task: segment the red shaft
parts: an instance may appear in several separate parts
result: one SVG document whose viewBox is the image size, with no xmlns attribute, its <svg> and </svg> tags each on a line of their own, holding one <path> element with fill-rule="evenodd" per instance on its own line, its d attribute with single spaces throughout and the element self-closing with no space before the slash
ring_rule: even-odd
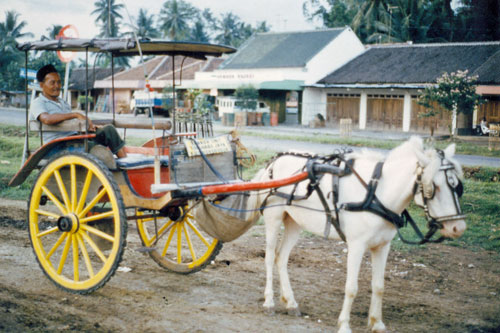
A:
<svg viewBox="0 0 500 333">
<path fill-rule="evenodd" d="M 276 188 L 293 184 L 297 183 L 304 180 L 308 178 L 308 172 L 303 172 L 296 175 L 286 178 L 261 182 L 248 182 L 236 184 L 229 184 L 215 185 L 205 186 L 201 188 L 201 192 L 203 195 L 216 194 L 257 190 Z"/>
</svg>

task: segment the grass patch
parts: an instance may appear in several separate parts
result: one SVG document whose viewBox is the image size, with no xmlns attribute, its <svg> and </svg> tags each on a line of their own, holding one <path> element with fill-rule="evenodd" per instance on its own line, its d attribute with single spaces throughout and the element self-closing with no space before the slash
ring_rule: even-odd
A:
<svg viewBox="0 0 500 333">
<path fill-rule="evenodd" d="M 326 134 L 320 134 L 308 133 L 298 136 L 295 134 L 258 131 L 248 129 L 239 131 L 240 135 L 255 136 L 263 138 L 279 140 L 292 140 L 304 142 L 327 144 L 343 145 L 357 147 L 364 147 L 384 149 L 392 149 L 406 140 L 393 140 L 370 138 L 356 138 L 358 137 L 344 138 L 338 136 Z M 456 144 L 456 153 L 466 155 L 475 155 L 493 157 L 500 157 L 500 150 L 494 150 L 490 151 L 487 146 L 478 144 L 477 142 L 469 142 L 464 140 L 456 139 L 452 141 L 449 139 L 435 139 L 431 140 L 426 140 L 428 145 L 434 146 L 439 149 L 443 149 L 453 142 Z"/>
</svg>

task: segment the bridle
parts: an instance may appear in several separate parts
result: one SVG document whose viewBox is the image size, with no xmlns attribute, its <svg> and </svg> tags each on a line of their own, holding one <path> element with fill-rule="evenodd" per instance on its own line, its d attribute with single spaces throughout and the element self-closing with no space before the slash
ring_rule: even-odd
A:
<svg viewBox="0 0 500 333">
<path fill-rule="evenodd" d="M 415 186 L 414 195 L 421 194 L 423 205 L 421 206 L 424 210 L 429 228 L 437 230 L 443 228 L 443 222 L 464 219 L 465 215 L 463 214 L 460 206 L 459 199 L 463 193 L 463 184 L 454 174 L 455 166 L 446 159 L 442 150 L 436 150 L 441 160 L 439 171 L 444 173 L 447 185 L 453 196 L 453 200 L 456 212 L 456 215 L 450 215 L 437 217 L 431 216 L 428 205 L 428 201 L 433 200 L 436 191 L 436 187 L 434 183 L 431 184 L 431 188 L 426 187 L 421 179 L 425 168 L 419 163 L 417 165 L 417 177 Z"/>
<path fill-rule="evenodd" d="M 442 150 L 436 150 L 441 160 L 440 171 L 444 172 L 447 184 L 453 195 L 454 203 L 457 214 L 437 217 L 433 217 L 429 212 L 428 202 L 434 199 L 436 188 L 435 184 L 431 183 L 430 188 L 423 183 L 422 178 L 424 171 L 424 166 L 417 162 L 417 176 L 413 192 L 415 196 L 421 193 L 423 205 L 419 206 L 424 209 L 429 230 L 424 236 L 421 231 L 406 209 L 399 215 L 384 206 L 377 197 L 375 193 L 380 178 L 382 174 L 383 162 L 377 163 L 369 183 L 367 185 L 355 170 L 351 168 L 352 172 L 367 190 L 367 194 L 362 202 L 354 203 L 343 203 L 340 208 L 349 211 L 367 211 L 382 217 L 393 224 L 396 228 L 400 238 L 404 243 L 418 245 L 428 243 L 438 243 L 443 241 L 446 237 L 441 237 L 437 239 L 431 239 L 437 231 L 443 228 L 443 223 L 450 221 L 464 219 L 460 206 L 459 199 L 463 193 L 463 186 L 459 179 L 452 172 L 456 167 L 446 159 Z M 404 227 L 408 224 L 411 225 L 420 240 L 415 242 L 407 240 L 400 234 L 400 228 Z"/>
</svg>

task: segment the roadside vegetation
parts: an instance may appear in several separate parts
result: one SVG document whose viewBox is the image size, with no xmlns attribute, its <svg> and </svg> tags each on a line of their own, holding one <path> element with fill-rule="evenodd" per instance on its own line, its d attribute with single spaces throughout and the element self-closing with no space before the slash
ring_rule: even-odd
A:
<svg viewBox="0 0 500 333">
<path fill-rule="evenodd" d="M 498 209 L 498 204 L 500 197 L 500 168 L 472 167 L 474 168 L 464 168 L 464 194 L 461 200 L 462 208 L 467 217 L 467 230 L 461 239 L 446 242 L 453 246 L 466 247 L 473 250 L 483 249 L 494 251 L 500 254 L 500 217 Z M 0 125 L 0 198 L 4 198 L 27 201 L 30 195 L 32 185 L 38 172 L 33 172 L 23 184 L 14 188 L 8 187 L 8 182 L 17 172 L 20 168 L 24 139 L 24 127 Z M 248 180 L 274 156 L 274 152 L 263 150 L 256 150 L 252 152 L 257 156 L 257 163 L 252 167 L 244 171 L 243 177 Z M 422 209 L 411 205 L 410 213 L 422 229 L 426 230 L 426 224 Z M 343 142 L 343 144 L 373 146 L 374 140 L 355 140 Z M 414 246 L 405 245 L 397 237 L 393 242 L 393 247 L 403 250 L 410 251 Z M 403 235 L 406 239 L 415 240 L 413 232 L 409 226 L 401 230 Z M 38 138 L 35 134 L 30 137 L 30 149 L 35 150 L 39 144 Z M 126 142 L 131 145 L 140 145 L 146 140 L 128 137 Z M 390 141 L 382 147 L 389 149 L 399 143 Z M 380 145 L 384 144 L 380 139 Z"/>
<path fill-rule="evenodd" d="M 247 136 L 255 136 L 269 139 L 290 140 L 315 143 L 343 145 L 384 149 L 392 149 L 404 142 L 406 140 L 393 140 L 369 138 L 362 138 L 356 137 L 344 138 L 337 136 L 320 133 L 316 134 L 311 134 L 298 136 L 292 133 L 269 133 L 248 129 L 246 130 L 239 130 L 239 134 Z M 428 138 L 427 143 L 433 145 L 437 148 L 444 149 L 453 141 L 456 145 L 456 150 L 457 154 L 470 155 L 475 155 L 491 157 L 500 157 L 500 150 L 489 150 L 487 145 L 480 145 L 476 142 L 469 142 L 456 138 L 452 141 L 448 138 L 434 138 L 431 143 Z"/>
</svg>

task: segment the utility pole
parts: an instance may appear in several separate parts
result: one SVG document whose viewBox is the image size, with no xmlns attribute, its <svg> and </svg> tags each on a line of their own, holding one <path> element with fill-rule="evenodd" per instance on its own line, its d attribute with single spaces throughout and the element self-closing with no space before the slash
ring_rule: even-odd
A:
<svg viewBox="0 0 500 333">
<path fill-rule="evenodd" d="M 389 5 L 388 7 L 390 15 L 389 33 L 389 43 L 391 43 L 391 39 L 392 25 L 392 19 L 393 9 L 397 9 L 399 7 L 395 6 L 391 6 Z"/>
</svg>

